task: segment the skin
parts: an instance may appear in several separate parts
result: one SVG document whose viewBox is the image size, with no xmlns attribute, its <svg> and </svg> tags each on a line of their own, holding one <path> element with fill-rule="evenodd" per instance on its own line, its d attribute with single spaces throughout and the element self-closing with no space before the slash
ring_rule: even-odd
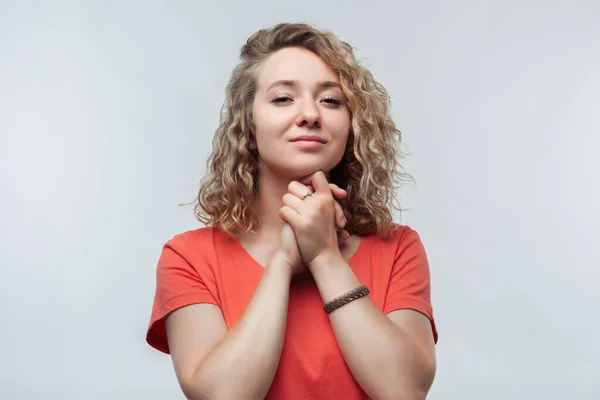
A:
<svg viewBox="0 0 600 400">
<path fill-rule="evenodd" d="M 316 171 L 330 171 L 342 160 L 351 126 L 350 113 L 345 103 L 345 97 L 339 85 L 339 78 L 317 55 L 305 49 L 289 48 L 274 53 L 264 64 L 258 76 L 257 89 L 253 110 L 255 137 L 253 144 L 257 147 L 260 159 L 260 174 L 257 199 L 255 205 L 263 222 L 255 235 L 242 233 L 238 237 L 239 241 L 259 263 L 265 266 L 277 248 L 278 239 L 285 223 L 276 211 L 282 206 L 282 198 L 289 190 L 290 183 L 305 180 Z M 289 141 L 302 135 L 315 135 L 327 141 L 325 145 L 317 149 L 306 149 Z M 343 232 L 339 242 L 348 258 L 358 246 L 361 238 Z M 336 219 L 338 229 L 346 225 L 341 207 L 336 203 Z M 336 198 L 346 197 L 346 192 L 331 183 L 330 188 Z M 301 196 L 314 188 L 308 183 Z M 303 272 L 304 268 L 296 266 L 295 272 Z M 296 260 L 291 260 L 289 264 L 297 264 Z"/>
<path fill-rule="evenodd" d="M 176 374 L 186 396 L 191 399 L 263 399 L 275 375 L 283 344 L 292 275 L 308 271 L 312 274 L 324 303 L 361 285 L 346 261 L 358 247 L 361 238 L 351 236 L 340 246 L 338 231 L 344 224 L 336 198 L 342 198 L 346 192 L 328 183 L 328 173 L 342 158 L 350 130 L 350 117 L 337 76 L 317 55 L 305 49 L 289 48 L 271 54 L 259 71 L 253 112 L 255 140 L 252 144 L 258 150 L 261 169 L 255 206 L 263 221 L 254 234 L 240 233 L 237 239 L 264 268 L 265 272 L 239 321 L 228 331 L 220 309 L 212 304 L 197 304 L 177 309 L 166 318 L 167 333 Z M 368 295 L 346 305 L 330 314 L 330 321 L 341 351 L 354 377 L 371 399 L 424 399 L 435 373 L 435 358 L 431 328 L 426 317 L 412 310 L 397 310 L 385 315 L 378 309 Z M 317 135 L 327 143 L 316 148 L 307 148 L 289 140 L 305 134 Z M 312 196 L 304 197 L 309 190 L 315 191 Z"/>
</svg>

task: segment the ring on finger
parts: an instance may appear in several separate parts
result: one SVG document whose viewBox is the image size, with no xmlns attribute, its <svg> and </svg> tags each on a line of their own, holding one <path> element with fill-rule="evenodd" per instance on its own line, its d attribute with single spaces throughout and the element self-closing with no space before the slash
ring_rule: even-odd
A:
<svg viewBox="0 0 600 400">
<path fill-rule="evenodd" d="M 306 197 L 314 195 L 313 194 L 313 192 L 309 190 L 301 199 L 301 200 L 305 200 L 306 198 Z"/>
</svg>

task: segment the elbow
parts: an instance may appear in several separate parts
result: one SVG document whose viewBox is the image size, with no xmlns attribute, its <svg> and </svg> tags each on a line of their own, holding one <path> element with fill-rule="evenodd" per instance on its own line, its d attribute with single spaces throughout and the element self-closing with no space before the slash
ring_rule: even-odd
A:
<svg viewBox="0 0 600 400">
<path fill-rule="evenodd" d="M 261 400 L 265 397 L 258 397 L 250 396 L 250 397 L 246 394 L 230 391 L 219 392 L 213 393 L 200 392 L 193 388 L 189 388 L 185 389 L 182 388 L 183 392 L 187 400 L 237 400 L 242 399 L 255 400 Z"/>
<path fill-rule="evenodd" d="M 383 391 L 372 396 L 373 399 L 382 400 L 425 400 L 433 383 L 436 372 L 436 366 L 435 357 L 431 360 L 424 361 L 417 367 L 412 370 L 413 373 L 406 373 L 406 370 L 400 374 L 400 378 L 394 380 L 394 384 L 387 387 L 379 386 Z"/>
<path fill-rule="evenodd" d="M 178 379 L 180 387 L 187 400 L 207 400 L 224 397 L 219 396 L 216 390 L 215 379 L 207 379 L 202 370 L 198 367 L 195 371 L 187 374 L 178 374 Z"/>
<path fill-rule="evenodd" d="M 410 393 L 407 393 L 404 397 L 400 397 L 400 399 L 405 400 L 425 400 L 432 386 L 433 382 L 435 378 L 436 371 L 436 367 L 435 356 L 433 359 L 423 363 L 422 367 L 420 369 L 417 379 L 414 380 L 414 385 Z"/>
<path fill-rule="evenodd" d="M 180 379 L 179 382 L 180 387 L 184 395 L 187 400 L 208 400 L 214 397 L 211 392 L 208 388 L 191 379 Z"/>
<path fill-rule="evenodd" d="M 412 368 L 413 373 L 409 374 L 410 378 L 404 380 L 403 385 L 404 390 L 400 389 L 402 395 L 394 397 L 394 399 L 403 400 L 425 400 L 433 384 L 436 375 L 437 365 L 435 351 L 430 352 L 424 352 L 420 358 L 420 362 L 416 363 Z"/>
<path fill-rule="evenodd" d="M 187 400 L 207 400 L 222 399 L 227 400 L 237 398 L 230 394 L 221 393 L 213 389 L 206 386 L 201 385 L 196 382 L 181 382 L 180 386 L 184 395 Z"/>
<path fill-rule="evenodd" d="M 372 400 L 426 400 L 427 392 L 420 389 L 408 389 L 405 387 L 401 389 L 395 390 L 389 392 L 371 396 Z"/>
<path fill-rule="evenodd" d="M 428 393 L 428 389 L 420 388 L 412 388 L 404 387 L 398 389 L 372 396 L 372 399 L 377 400 L 425 400 Z"/>
<path fill-rule="evenodd" d="M 231 382 L 218 382 L 214 379 L 206 379 L 206 377 L 202 377 L 196 376 L 195 378 L 183 379 L 179 379 L 180 387 L 187 400 L 232 400 L 247 399 L 251 400 L 256 399 L 263 399 L 265 395 L 259 396 L 255 396 L 237 385 L 232 385 Z"/>
<path fill-rule="evenodd" d="M 425 399 L 427 395 L 433 384 L 436 375 L 437 365 L 436 359 L 435 352 L 433 352 L 430 357 L 427 358 L 427 362 L 424 363 L 421 383 L 422 399 Z"/>
<path fill-rule="evenodd" d="M 400 400 L 425 400 L 432 386 L 436 372 L 436 366 L 435 357 L 430 360 L 424 361 L 416 374 L 410 382 L 403 387 L 410 389 L 404 391 L 401 396 L 395 397 L 393 398 Z"/>
</svg>

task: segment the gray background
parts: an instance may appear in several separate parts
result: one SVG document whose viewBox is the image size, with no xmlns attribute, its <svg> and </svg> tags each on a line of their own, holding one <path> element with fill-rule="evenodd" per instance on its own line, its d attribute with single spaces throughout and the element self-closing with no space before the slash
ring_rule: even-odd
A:
<svg viewBox="0 0 600 400">
<path fill-rule="evenodd" d="M 362 60 L 388 89 L 394 101 L 393 113 L 412 155 L 403 164 L 419 183 L 400 190 L 404 222 L 420 232 L 431 261 L 434 308 L 440 333 L 437 377 L 429 399 L 600 399 L 600 350 L 597 344 L 600 264 L 600 160 L 600 2 L 402 2 L 262 1 L 258 2 L 132 1 L 54 2 L 2 1 L 0 11 L 0 319 L 0 399 L 182 399 L 169 358 L 151 349 L 143 342 L 153 299 L 156 262 L 163 243 L 178 232 L 199 227 L 191 211 L 177 204 L 193 200 L 210 146 L 226 84 L 243 42 L 253 31 L 283 21 L 305 21 L 333 31 L 356 47 Z"/>
</svg>

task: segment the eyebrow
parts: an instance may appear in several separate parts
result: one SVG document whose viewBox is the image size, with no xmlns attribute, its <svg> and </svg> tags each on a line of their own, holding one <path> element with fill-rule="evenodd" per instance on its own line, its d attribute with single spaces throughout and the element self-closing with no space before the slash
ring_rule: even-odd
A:
<svg viewBox="0 0 600 400">
<path fill-rule="evenodd" d="M 277 86 L 283 86 L 292 87 L 297 86 L 298 82 L 294 80 L 278 80 L 271 84 L 267 89 L 268 91 Z M 320 81 L 317 85 L 320 91 L 331 88 L 335 88 L 342 89 L 340 84 L 334 81 Z"/>
</svg>

